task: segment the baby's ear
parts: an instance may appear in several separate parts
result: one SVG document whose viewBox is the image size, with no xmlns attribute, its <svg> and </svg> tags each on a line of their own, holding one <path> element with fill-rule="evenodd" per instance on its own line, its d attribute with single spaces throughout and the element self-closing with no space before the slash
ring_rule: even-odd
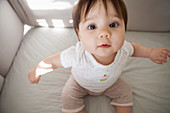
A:
<svg viewBox="0 0 170 113">
<path fill-rule="evenodd" d="M 79 40 L 81 40 L 81 38 L 79 34 L 79 30 L 77 29 L 76 28 L 76 32 Z"/>
</svg>

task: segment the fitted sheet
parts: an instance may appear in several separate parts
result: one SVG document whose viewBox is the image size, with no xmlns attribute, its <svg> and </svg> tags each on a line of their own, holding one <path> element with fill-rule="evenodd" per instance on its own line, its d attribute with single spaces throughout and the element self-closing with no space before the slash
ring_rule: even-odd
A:
<svg viewBox="0 0 170 113">
<path fill-rule="evenodd" d="M 5 79 L 5 83 L 2 91 L 0 97 L 0 113 L 61 113 L 61 108 L 62 106 L 60 96 L 65 83 L 68 78 L 70 73 L 70 69 L 58 69 L 42 76 L 40 82 L 35 85 L 30 84 L 27 75 L 30 70 L 39 62 L 43 59 L 55 53 L 63 50 L 67 48 L 72 45 L 75 45 L 78 40 L 73 28 L 40 28 L 32 28 L 25 36 L 23 40 L 16 56 L 13 64 L 10 70 Z M 133 108 L 133 113 L 170 113 L 170 58 L 168 58 L 168 63 L 161 65 L 153 63 L 151 60 L 142 58 L 136 58 L 130 57 L 127 62 L 121 76 L 123 78 L 129 83 L 132 88 L 134 105 Z M 159 33 L 149 32 L 126 31 L 126 40 L 139 43 L 149 47 L 158 48 L 158 47 L 170 49 L 170 32 Z M 107 97 L 100 95 L 102 96 L 85 96 L 85 113 L 115 113 L 114 107 L 109 104 L 111 100 Z"/>
</svg>

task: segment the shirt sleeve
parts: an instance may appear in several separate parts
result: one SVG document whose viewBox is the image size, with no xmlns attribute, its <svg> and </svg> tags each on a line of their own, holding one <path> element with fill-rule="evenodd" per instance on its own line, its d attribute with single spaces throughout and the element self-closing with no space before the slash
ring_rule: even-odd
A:
<svg viewBox="0 0 170 113">
<path fill-rule="evenodd" d="M 76 59 L 75 46 L 73 46 L 61 52 L 60 58 L 62 66 L 65 68 L 67 68 L 72 67 L 75 63 L 76 60 L 74 59 Z"/>
<path fill-rule="evenodd" d="M 123 49 L 127 52 L 128 56 L 132 56 L 134 52 L 134 49 L 131 43 L 125 40 L 124 42 Z"/>
</svg>

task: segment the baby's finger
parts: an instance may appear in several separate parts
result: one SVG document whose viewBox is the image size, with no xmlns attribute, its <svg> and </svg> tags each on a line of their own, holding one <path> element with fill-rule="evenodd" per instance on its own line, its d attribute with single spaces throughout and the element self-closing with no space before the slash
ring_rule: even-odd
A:
<svg viewBox="0 0 170 113">
<path fill-rule="evenodd" d="M 33 84 L 35 80 L 34 79 L 31 75 L 28 75 L 29 80 L 31 84 Z"/>
<path fill-rule="evenodd" d="M 37 77 L 35 81 L 36 85 L 39 81 L 41 76 L 40 75 L 38 76 Z"/>
<path fill-rule="evenodd" d="M 166 59 L 162 60 L 162 62 L 167 63 L 167 59 L 165 58 Z"/>
<path fill-rule="evenodd" d="M 162 50 L 167 51 L 169 50 L 165 48 L 161 48 L 163 49 Z"/>
<path fill-rule="evenodd" d="M 30 81 L 33 85 L 35 82 L 34 78 L 31 78 Z"/>
<path fill-rule="evenodd" d="M 166 63 L 167 61 L 167 55 L 165 56 L 161 56 L 163 61 Z"/>
<path fill-rule="evenodd" d="M 156 60 L 162 61 L 166 60 L 167 56 L 163 54 L 158 55 L 155 59 Z"/>
<path fill-rule="evenodd" d="M 161 54 L 160 57 L 168 58 L 167 57 L 167 55 L 165 54 Z"/>
<path fill-rule="evenodd" d="M 168 50 L 168 54 L 167 54 L 169 58 L 170 56 L 170 50 Z"/>
<path fill-rule="evenodd" d="M 159 64 L 163 64 L 164 63 L 158 60 L 156 60 L 155 63 Z"/>
<path fill-rule="evenodd" d="M 170 57 L 170 50 L 166 49 L 163 49 L 162 53 L 167 56 Z"/>
<path fill-rule="evenodd" d="M 167 62 L 166 58 L 162 57 L 158 58 L 160 59 L 156 59 L 159 60 L 161 62 L 167 63 L 165 62 Z"/>
</svg>

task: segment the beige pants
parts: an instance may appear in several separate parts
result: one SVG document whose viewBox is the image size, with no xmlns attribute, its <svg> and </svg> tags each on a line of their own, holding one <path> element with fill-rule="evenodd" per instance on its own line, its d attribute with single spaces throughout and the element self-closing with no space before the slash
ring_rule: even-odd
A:
<svg viewBox="0 0 170 113">
<path fill-rule="evenodd" d="M 62 101 L 62 111 L 66 113 L 77 112 L 81 111 L 84 107 L 84 97 L 87 95 L 103 95 L 107 96 L 112 99 L 111 104 L 117 106 L 131 106 L 133 105 L 132 98 L 132 94 L 131 87 L 121 78 L 120 78 L 110 87 L 104 91 L 99 93 L 88 91 L 90 90 L 85 89 L 78 84 L 73 78 L 72 75 L 68 80 L 64 88 L 63 89 L 61 97 Z"/>
</svg>

